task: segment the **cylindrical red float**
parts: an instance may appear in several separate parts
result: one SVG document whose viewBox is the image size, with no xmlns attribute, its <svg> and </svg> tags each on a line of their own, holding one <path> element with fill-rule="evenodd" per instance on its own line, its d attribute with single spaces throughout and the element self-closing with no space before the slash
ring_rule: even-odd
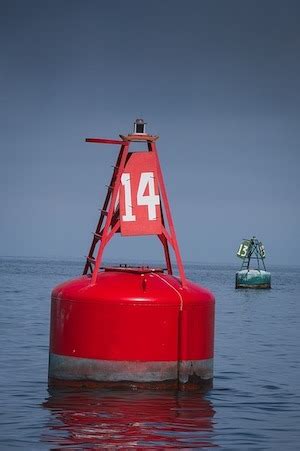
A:
<svg viewBox="0 0 300 451">
<path fill-rule="evenodd" d="M 100 384 L 106 386 L 113 385 L 146 386 L 157 388 L 165 387 L 187 389 L 211 384 L 213 374 L 214 320 L 214 298 L 210 292 L 187 280 L 184 289 L 176 277 L 163 273 L 161 269 L 116 267 L 106 269 L 98 274 L 96 284 L 91 285 L 89 275 L 58 285 L 52 292 L 50 355 L 49 372 L 50 383 L 73 383 L 81 385 Z"/>
</svg>

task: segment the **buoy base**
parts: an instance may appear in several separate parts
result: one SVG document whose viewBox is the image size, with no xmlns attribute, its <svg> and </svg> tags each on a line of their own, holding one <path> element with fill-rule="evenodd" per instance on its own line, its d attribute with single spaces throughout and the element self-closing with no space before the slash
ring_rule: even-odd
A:
<svg viewBox="0 0 300 451">
<path fill-rule="evenodd" d="M 91 389 L 111 389 L 118 390 L 122 389 L 133 390 L 167 390 L 191 392 L 205 392 L 213 388 L 213 379 L 205 380 L 199 380 L 198 378 L 191 380 L 184 384 L 180 383 L 176 380 L 165 381 L 161 382 L 133 382 L 127 381 L 109 382 L 105 382 L 86 380 L 78 380 L 74 381 L 68 380 L 63 380 L 49 377 L 47 386 L 55 388 L 68 388 Z"/>
<path fill-rule="evenodd" d="M 236 287 L 237 289 L 241 288 L 241 289 L 245 288 L 256 289 L 269 289 L 271 288 L 270 284 L 259 284 L 253 285 L 241 284 L 237 284 Z"/>
<path fill-rule="evenodd" d="M 57 387 L 62 386 L 96 388 L 114 388 L 118 389 L 122 388 L 139 389 L 167 389 L 187 391 L 202 390 L 206 390 L 212 387 L 213 373 L 213 359 L 163 362 L 159 361 L 155 362 L 129 361 L 112 361 L 63 356 L 50 353 L 49 360 L 49 385 Z"/>
<path fill-rule="evenodd" d="M 249 270 L 242 270 L 236 273 L 236 279 L 235 288 L 242 288 L 263 289 L 271 289 L 271 274 L 268 272 L 260 270 Z"/>
</svg>

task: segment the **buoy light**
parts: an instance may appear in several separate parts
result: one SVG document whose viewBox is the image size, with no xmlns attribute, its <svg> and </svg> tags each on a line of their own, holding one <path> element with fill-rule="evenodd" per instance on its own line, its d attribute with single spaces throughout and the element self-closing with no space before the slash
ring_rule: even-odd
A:
<svg viewBox="0 0 300 451">
<path fill-rule="evenodd" d="M 146 124 L 143 119 L 139 118 L 134 122 L 134 134 L 146 134 Z"/>
</svg>

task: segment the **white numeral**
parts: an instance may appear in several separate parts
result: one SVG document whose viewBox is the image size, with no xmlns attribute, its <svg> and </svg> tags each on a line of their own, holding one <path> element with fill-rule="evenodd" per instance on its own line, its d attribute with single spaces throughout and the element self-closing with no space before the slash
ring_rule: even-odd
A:
<svg viewBox="0 0 300 451">
<path fill-rule="evenodd" d="M 238 251 L 237 254 L 238 255 L 242 257 L 245 257 L 247 254 L 249 246 L 247 245 L 242 243 L 240 246 Z"/>
<path fill-rule="evenodd" d="M 140 177 L 137 194 L 137 205 L 141 206 L 145 204 L 148 208 L 148 219 L 152 221 L 156 219 L 156 206 L 160 204 L 160 196 L 155 194 L 154 176 L 154 172 L 143 172 Z M 133 215 L 132 208 L 131 183 L 130 174 L 128 173 L 123 173 L 121 177 L 121 182 L 124 187 L 125 207 L 125 215 L 121 216 L 123 221 L 136 221 L 136 215 Z M 149 194 L 147 195 L 144 194 L 148 185 Z"/>
<path fill-rule="evenodd" d="M 124 187 L 125 199 L 125 215 L 122 216 L 122 220 L 125 221 L 136 221 L 136 216 L 132 214 L 132 206 L 131 193 L 131 189 L 130 174 L 128 173 L 123 173 L 121 177 L 121 182 Z"/>
<path fill-rule="evenodd" d="M 160 203 L 159 195 L 155 195 L 154 176 L 153 172 L 145 172 L 141 174 L 137 195 L 137 205 L 148 205 L 148 220 L 156 220 L 156 205 L 159 205 Z M 145 195 L 144 193 L 147 187 L 148 184 L 149 190 L 149 194 Z"/>
</svg>

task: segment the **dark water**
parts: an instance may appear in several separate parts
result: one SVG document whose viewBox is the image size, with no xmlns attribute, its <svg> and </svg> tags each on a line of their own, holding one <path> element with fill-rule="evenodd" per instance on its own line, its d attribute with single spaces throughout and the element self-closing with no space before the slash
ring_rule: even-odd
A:
<svg viewBox="0 0 300 451">
<path fill-rule="evenodd" d="M 234 266 L 187 266 L 188 277 L 208 287 L 214 292 L 217 302 L 214 388 L 205 394 L 139 391 L 48 391 L 47 379 L 50 289 L 59 282 L 80 274 L 83 262 L 28 259 L 0 259 L 0 299 L 1 305 L 0 328 L 0 449 L 20 448 L 29 450 L 71 448 L 84 449 L 126 447 L 164 448 L 169 447 L 202 449 L 215 447 L 228 450 L 297 450 L 300 445 L 300 355 L 299 351 L 300 269 L 290 268 L 271 268 L 273 286 L 272 290 L 250 291 L 234 290 Z"/>
</svg>

